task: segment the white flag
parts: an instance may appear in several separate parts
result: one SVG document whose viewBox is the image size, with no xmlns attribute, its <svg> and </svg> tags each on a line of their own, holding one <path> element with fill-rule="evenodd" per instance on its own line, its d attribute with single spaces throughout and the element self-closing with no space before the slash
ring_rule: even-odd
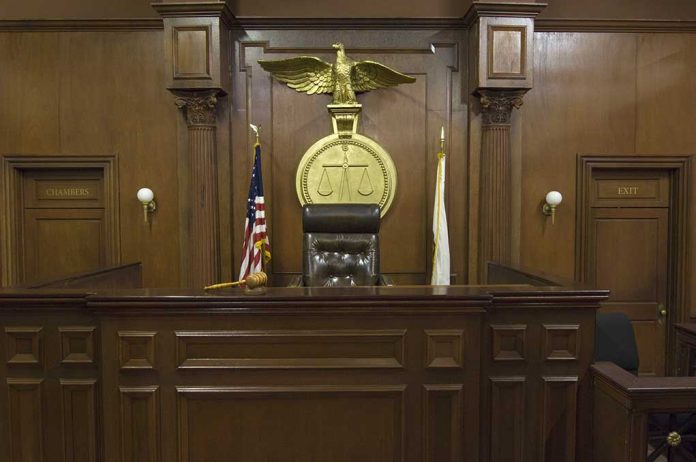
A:
<svg viewBox="0 0 696 462">
<path fill-rule="evenodd" d="M 450 285 L 450 258 L 448 232 L 448 228 L 445 207 L 444 195 L 445 185 L 445 168 L 446 160 L 443 148 L 438 154 L 438 164 L 434 204 L 433 227 L 433 256 L 431 285 Z M 444 145 L 444 128 L 441 137 Z"/>
</svg>

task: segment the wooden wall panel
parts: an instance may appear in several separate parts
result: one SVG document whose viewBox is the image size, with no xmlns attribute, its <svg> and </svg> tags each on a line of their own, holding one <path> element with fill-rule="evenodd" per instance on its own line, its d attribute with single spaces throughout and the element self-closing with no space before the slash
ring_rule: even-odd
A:
<svg viewBox="0 0 696 462">
<path fill-rule="evenodd" d="M 636 40 L 633 34 L 535 33 L 535 87 L 524 97 L 524 106 L 520 109 L 522 132 L 521 265 L 572 279 L 575 271 L 576 157 L 578 153 L 633 153 L 635 141 Z M 554 226 L 540 211 L 541 203 L 549 190 L 559 190 L 564 196 L 563 203 L 558 207 Z"/>
<path fill-rule="evenodd" d="M 42 379 L 7 379 L 7 384 L 9 388 L 9 428 L 11 451 L 11 462 L 33 461 L 40 462 L 44 460 L 42 426 L 45 418 L 43 414 Z"/>
<path fill-rule="evenodd" d="M 388 386 L 382 385 L 348 386 L 316 385 L 312 386 L 218 387 L 177 387 L 179 462 L 208 461 L 226 461 L 232 453 L 238 460 L 251 461 L 281 460 L 299 462 L 310 459 L 348 462 L 358 460 L 380 462 L 387 461 L 400 462 L 406 460 L 404 452 L 404 403 L 405 385 Z M 261 445 L 244 444 L 248 441 L 258 439 L 261 435 L 265 442 Z M 350 444 L 343 436 L 349 433 L 353 442 L 359 440 L 361 444 Z"/>
<path fill-rule="evenodd" d="M 371 59 L 418 77 L 417 83 L 358 95 L 363 108 L 358 132 L 375 139 L 392 155 L 398 174 L 397 192 L 391 209 L 381 222 L 381 271 L 394 275 L 397 283 L 424 283 L 430 270 L 432 202 L 440 126 L 446 127 L 448 143 L 463 146 L 466 133 L 459 96 L 459 31 L 438 32 L 438 41 L 434 42 L 430 31 L 415 31 L 407 34 L 402 31 L 362 31 L 314 32 L 247 31 L 248 37 L 239 45 L 236 60 L 239 71 L 233 79 L 233 100 L 240 102 L 232 116 L 233 228 L 233 263 L 238 265 L 243 235 L 242 223 L 251 165 L 253 141 L 247 123 L 262 125 L 261 141 L 264 154 L 264 185 L 273 257 L 271 268 L 278 284 L 301 271 L 301 208 L 295 192 L 295 174 L 300 158 L 317 139 L 332 133 L 330 118 L 325 106 L 331 101 L 327 95 L 310 96 L 298 93 L 275 81 L 255 63 L 259 59 L 282 59 L 299 55 L 315 55 L 333 63 L 336 54 L 328 45 L 339 40 L 346 44 L 347 54 L 355 60 Z M 447 202 L 453 260 L 452 273 L 464 275 L 464 244 L 466 237 L 464 200 L 460 192 L 466 185 L 464 152 L 454 150 L 448 160 L 448 179 Z"/>
<path fill-rule="evenodd" d="M 97 402 L 96 389 L 96 381 L 92 379 L 83 380 L 61 380 L 62 396 L 63 436 L 64 462 L 97 462 L 97 419 L 96 406 Z"/>
<path fill-rule="evenodd" d="M 0 155 L 92 156 L 99 155 L 116 155 L 119 173 L 121 261 L 143 261 L 144 286 L 179 286 L 179 234 L 176 130 L 178 113 L 171 96 L 165 88 L 161 31 L 120 32 L 0 33 L 0 61 L 12 64 L 5 67 L 0 84 Z M 141 206 L 135 198 L 136 190 L 146 185 L 153 189 L 160 205 L 149 228 L 143 223 Z"/>
<path fill-rule="evenodd" d="M 566 277 L 574 277 L 576 200 L 576 163 L 578 154 L 619 155 L 680 155 L 696 153 L 696 135 L 691 122 L 696 116 L 696 107 L 689 103 L 696 97 L 696 84 L 692 77 L 696 71 L 696 38 L 693 34 L 575 33 L 536 32 L 535 37 L 535 87 L 525 97 L 525 103 L 520 112 L 522 158 L 521 265 Z M 564 200 L 557 210 L 556 224 L 552 226 L 539 212 L 540 203 L 546 192 L 555 188 L 563 193 Z M 693 290 L 690 296 L 691 316 L 696 317 Z M 691 186 L 688 199 L 693 204 L 696 199 L 696 191 Z M 690 271 L 690 285 L 696 284 L 696 272 Z M 690 232 L 688 246 L 694 246 L 696 237 Z M 690 215 L 688 226 L 693 230 L 695 218 Z"/>
</svg>

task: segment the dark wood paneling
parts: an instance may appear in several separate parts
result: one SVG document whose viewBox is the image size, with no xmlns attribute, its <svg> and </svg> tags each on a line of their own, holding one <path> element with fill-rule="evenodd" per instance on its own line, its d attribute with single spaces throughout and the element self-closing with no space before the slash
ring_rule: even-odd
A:
<svg viewBox="0 0 696 462">
<path fill-rule="evenodd" d="M 118 341 L 119 361 L 121 369 L 156 369 L 156 338 L 157 332 L 143 331 L 118 331 Z"/>
<path fill-rule="evenodd" d="M 526 325 L 504 325 L 492 324 L 490 327 L 492 344 L 491 353 L 493 361 L 524 361 L 527 357 Z"/>
<path fill-rule="evenodd" d="M 526 390 L 526 377 L 490 377 L 490 409 L 488 413 L 491 420 L 490 447 L 490 460 L 494 462 L 511 461 L 522 461 L 524 457 L 526 422 L 525 414 Z"/>
<path fill-rule="evenodd" d="M 426 350 L 426 367 L 431 368 L 459 368 L 463 367 L 463 338 L 464 332 L 460 330 L 426 330 L 425 333 L 427 341 Z"/>
<path fill-rule="evenodd" d="M 229 460 L 230 453 L 244 461 L 259 461 L 279 459 L 291 462 L 300 462 L 310 459 L 349 462 L 359 460 L 379 462 L 388 461 L 404 461 L 404 427 L 405 385 L 344 386 L 316 385 L 288 387 L 177 387 L 177 398 L 179 461 L 186 462 L 205 460 L 210 462 Z M 263 434 L 263 445 L 249 445 L 249 441 L 256 439 Z M 343 436 L 351 433 L 350 441 Z M 286 426 L 280 422 L 295 422 Z M 361 444 L 350 444 L 351 439 Z"/>
<path fill-rule="evenodd" d="M 522 134 L 521 209 L 521 265 L 571 279 L 575 276 L 576 157 L 578 153 L 634 153 L 636 134 L 635 107 L 636 63 L 637 45 L 635 36 L 628 34 L 535 33 L 534 58 L 534 88 L 526 95 L 520 113 Z M 554 225 L 540 211 L 540 206 L 547 192 L 558 189 L 563 195 L 563 202 L 557 209 Z"/>
<path fill-rule="evenodd" d="M 9 407 L 8 426 L 11 449 L 11 462 L 35 461 L 40 462 L 44 460 L 43 443 L 43 426 L 46 422 L 43 409 L 42 379 L 7 379 L 7 385 L 9 389 Z"/>
<path fill-rule="evenodd" d="M 300 368 L 309 369 L 400 368 L 404 366 L 405 330 L 314 330 L 310 331 L 286 330 L 264 331 L 179 331 L 175 333 L 177 339 L 176 350 L 178 369 L 285 369 Z"/>
<path fill-rule="evenodd" d="M 463 448 L 463 421 L 462 414 L 463 406 L 462 385 L 426 385 L 424 391 L 424 407 L 426 426 L 424 430 L 424 462 L 451 462 L 460 461 L 468 448 Z"/>
<path fill-rule="evenodd" d="M 121 446 L 121 462 L 139 461 L 148 462 L 160 462 L 160 424 L 159 411 L 160 407 L 158 386 L 144 386 L 142 387 L 120 387 L 120 397 L 121 401 L 120 412 Z"/>
<path fill-rule="evenodd" d="M 232 114 L 233 150 L 233 197 L 247 197 L 253 141 L 248 128 L 249 122 L 262 125 L 261 142 L 263 150 L 264 185 L 273 257 L 270 268 L 280 285 L 301 268 L 301 210 L 295 189 L 295 172 L 301 156 L 316 140 L 331 133 L 330 119 L 325 107 L 329 100 L 326 96 L 309 96 L 298 93 L 273 80 L 255 63 L 259 59 L 282 59 L 298 55 L 315 55 L 332 62 L 335 54 L 327 44 L 341 39 L 346 45 L 348 55 L 357 60 L 375 60 L 415 76 L 417 83 L 363 94 L 358 97 L 363 106 L 359 132 L 375 139 L 389 152 L 395 163 L 398 175 L 397 191 L 392 207 L 381 222 L 381 272 L 393 275 L 396 283 L 423 283 L 429 274 L 431 259 L 431 221 L 438 134 L 443 124 L 447 133 L 447 148 L 465 138 L 464 120 L 456 114 L 463 112 L 459 99 L 459 33 L 452 31 L 442 32 L 430 51 L 432 36 L 422 31 L 406 34 L 401 31 L 375 31 L 366 36 L 343 31 L 339 36 L 322 30 L 310 36 L 297 31 L 248 31 L 248 39 L 238 45 L 237 77 L 233 79 L 233 100 L 244 102 L 243 108 Z M 448 159 L 447 207 L 453 257 L 452 271 L 455 275 L 464 274 L 465 215 L 458 192 L 466 182 L 464 157 L 454 152 Z M 245 202 L 236 199 L 233 203 L 234 265 L 238 266 L 243 232 Z M 404 228 L 403 223 L 413 224 Z"/>
<path fill-rule="evenodd" d="M 541 435 L 542 458 L 539 460 L 549 462 L 558 461 L 575 462 L 575 445 L 577 410 L 577 377 L 543 377 L 543 415 Z"/>
<path fill-rule="evenodd" d="M 4 329 L 5 333 L 4 345 L 5 347 L 6 361 L 8 365 L 15 365 L 44 367 L 44 340 L 41 326 L 17 326 L 15 327 L 7 327 Z"/>
<path fill-rule="evenodd" d="M 59 327 L 58 330 L 60 338 L 60 355 L 62 364 L 72 364 L 91 365 L 95 364 L 95 347 L 96 341 L 95 336 L 96 327 L 92 326 L 78 326 L 74 327 Z"/>
<path fill-rule="evenodd" d="M 72 155 L 77 156 L 118 155 L 117 168 L 122 174 L 114 190 L 119 192 L 120 212 L 121 255 L 125 261 L 143 261 L 145 286 L 175 286 L 179 285 L 178 202 L 177 171 L 175 159 L 177 111 L 165 87 L 161 31 L 20 33 L 0 34 L 0 60 L 11 63 L 0 84 L 0 154 L 17 156 L 40 155 Z M 144 185 L 152 188 L 163 206 L 157 211 L 149 228 L 143 225 L 141 206 L 135 198 L 136 191 Z"/>
<path fill-rule="evenodd" d="M 60 383 L 62 391 L 62 401 L 64 461 L 69 462 L 97 462 L 97 441 L 96 380 L 92 379 L 86 379 L 72 380 L 62 379 Z"/>
</svg>

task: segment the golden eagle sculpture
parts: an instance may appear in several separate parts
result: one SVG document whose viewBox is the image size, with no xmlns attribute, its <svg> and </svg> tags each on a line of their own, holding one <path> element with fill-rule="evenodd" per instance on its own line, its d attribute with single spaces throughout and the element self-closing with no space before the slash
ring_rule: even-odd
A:
<svg viewBox="0 0 696 462">
<path fill-rule="evenodd" d="M 283 82 L 296 91 L 310 94 L 333 93 L 333 105 L 352 105 L 357 104 L 356 93 L 407 83 L 416 82 L 415 78 L 394 70 L 382 64 L 371 61 L 354 61 L 346 56 L 343 43 L 336 43 L 332 45 L 337 51 L 336 62 L 332 65 L 317 57 L 301 56 L 283 60 L 271 61 L 262 60 L 258 61 L 264 70 L 268 71 L 277 79 Z"/>
</svg>

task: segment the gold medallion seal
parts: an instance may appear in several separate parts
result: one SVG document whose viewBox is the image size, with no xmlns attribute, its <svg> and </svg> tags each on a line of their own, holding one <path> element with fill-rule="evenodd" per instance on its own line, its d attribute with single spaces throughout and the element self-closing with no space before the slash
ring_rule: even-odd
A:
<svg viewBox="0 0 696 462">
<path fill-rule="evenodd" d="M 321 138 L 309 148 L 300 161 L 296 176 L 296 187 L 298 198 L 302 204 L 341 203 L 375 203 L 380 206 L 381 216 L 385 215 L 393 200 L 396 189 L 397 176 L 394 164 L 389 154 L 377 142 L 363 135 L 352 133 L 350 137 L 341 137 L 338 133 Z"/>
</svg>

